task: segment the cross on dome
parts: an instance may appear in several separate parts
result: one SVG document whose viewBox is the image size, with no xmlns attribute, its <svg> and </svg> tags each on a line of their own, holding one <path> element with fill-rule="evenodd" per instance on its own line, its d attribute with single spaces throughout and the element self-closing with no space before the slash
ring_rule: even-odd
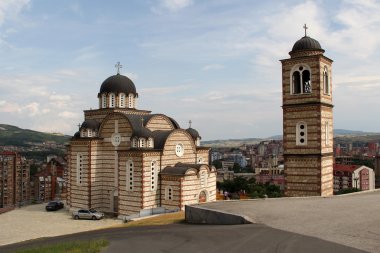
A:
<svg viewBox="0 0 380 253">
<path fill-rule="evenodd" d="M 306 24 L 305 23 L 303 27 L 305 31 L 305 38 L 307 35 L 307 30 L 308 28 Z"/>
<path fill-rule="evenodd" d="M 119 63 L 121 62 L 117 62 L 117 65 L 116 63 L 115 68 L 117 68 L 117 74 L 120 74 L 120 69 L 124 66 Z"/>
<path fill-rule="evenodd" d="M 192 121 L 190 119 L 189 122 L 189 128 L 191 128 Z"/>
</svg>

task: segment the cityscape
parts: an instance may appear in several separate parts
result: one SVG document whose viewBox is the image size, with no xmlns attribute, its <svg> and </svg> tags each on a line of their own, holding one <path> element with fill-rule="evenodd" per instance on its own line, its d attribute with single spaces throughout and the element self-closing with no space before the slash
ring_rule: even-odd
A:
<svg viewBox="0 0 380 253">
<path fill-rule="evenodd" d="M 373 0 L 357 1 L 318 2 L 297 0 L 279 4 L 274 1 L 256 4 L 243 0 L 232 3 L 226 1 L 168 0 L 115 2 L 119 8 L 95 1 L 90 7 L 77 0 L 44 5 L 34 0 L 8 0 L 0 4 L 0 47 L 4 60 L 0 65 L 0 186 L 0 252 L 7 252 L 96 252 L 145 252 L 153 248 L 155 252 L 216 252 L 222 249 L 232 252 L 250 252 L 255 247 L 261 252 L 378 252 L 380 173 L 380 133 L 375 112 L 377 97 L 380 40 L 377 35 L 379 3 Z M 25 57 L 18 67 L 13 63 Z"/>
</svg>

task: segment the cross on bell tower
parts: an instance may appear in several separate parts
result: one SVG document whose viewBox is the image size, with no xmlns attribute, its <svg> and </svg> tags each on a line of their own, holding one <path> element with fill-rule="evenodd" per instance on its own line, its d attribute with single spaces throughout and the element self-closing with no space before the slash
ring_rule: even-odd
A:
<svg viewBox="0 0 380 253">
<path fill-rule="evenodd" d="M 120 69 L 124 66 L 119 63 L 121 62 L 117 62 L 117 65 L 116 63 L 115 68 L 117 68 L 117 74 L 120 74 Z"/>
</svg>

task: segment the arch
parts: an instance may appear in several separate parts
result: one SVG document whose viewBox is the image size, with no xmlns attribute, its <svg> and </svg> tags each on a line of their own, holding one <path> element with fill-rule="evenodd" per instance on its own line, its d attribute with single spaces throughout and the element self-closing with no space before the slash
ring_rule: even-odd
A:
<svg viewBox="0 0 380 253">
<path fill-rule="evenodd" d="M 175 129 L 171 131 L 171 132 L 166 138 L 162 147 L 164 151 L 167 148 L 166 145 L 168 141 L 171 137 L 174 134 L 179 132 L 182 133 L 187 136 L 189 142 L 193 153 L 195 154 L 196 152 L 196 148 L 195 143 L 191 136 L 186 130 L 182 129 Z"/>
<path fill-rule="evenodd" d="M 107 108 L 107 97 L 105 93 L 104 92 L 101 96 L 101 108 Z"/>
<path fill-rule="evenodd" d="M 201 203 L 207 202 L 208 196 L 208 195 L 206 190 L 204 190 L 199 193 L 198 202 Z"/>
<path fill-rule="evenodd" d="M 149 118 L 145 124 L 146 127 L 153 131 L 158 130 L 172 130 L 176 129 L 175 125 L 173 123 L 170 119 L 170 118 L 163 114 L 154 114 Z M 163 121 L 164 121 L 167 123 L 165 127 L 163 127 L 162 122 Z M 157 128 L 157 126 L 158 125 L 161 127 Z"/>
<path fill-rule="evenodd" d="M 151 190 L 153 191 L 157 190 L 158 178 L 158 171 L 157 162 L 156 160 L 152 160 L 151 163 Z"/>
<path fill-rule="evenodd" d="M 145 142 L 146 144 L 146 140 L 143 138 L 139 138 L 139 142 L 138 145 L 140 148 L 144 148 L 146 146 Z"/>
<path fill-rule="evenodd" d="M 327 66 L 325 66 L 323 72 L 323 91 L 325 95 L 330 95 L 330 86 L 329 79 L 328 70 Z"/>
<path fill-rule="evenodd" d="M 134 189 L 134 164 L 132 160 L 128 160 L 126 164 L 126 190 L 129 191 L 133 191 Z"/>
<path fill-rule="evenodd" d="M 114 108 L 115 106 L 115 94 L 114 93 L 110 93 L 109 96 L 109 108 Z"/>
<path fill-rule="evenodd" d="M 118 112 L 114 112 L 109 114 L 103 119 L 99 128 L 98 135 L 101 137 L 103 134 L 103 130 L 104 126 L 108 123 L 108 121 L 114 117 L 121 116 L 121 118 L 126 120 L 128 123 L 131 130 L 131 134 L 133 130 L 132 125 L 128 117 L 123 113 Z M 125 127 L 125 125 L 122 126 Z"/>
<path fill-rule="evenodd" d="M 165 200 L 173 200 L 173 188 L 170 186 L 166 186 L 165 189 Z"/>
<path fill-rule="evenodd" d="M 298 122 L 296 126 L 296 145 L 303 146 L 303 145 L 307 145 L 307 123 L 305 122 Z"/>
<path fill-rule="evenodd" d="M 126 96 L 125 93 L 121 93 L 118 95 L 119 99 L 119 107 L 121 108 L 125 108 L 125 100 Z"/>
<path fill-rule="evenodd" d="M 329 145 L 330 141 L 328 140 L 330 139 L 329 134 L 329 123 L 327 120 L 325 123 L 325 144 L 326 146 Z"/>
<path fill-rule="evenodd" d="M 131 146 L 134 148 L 137 148 L 138 146 L 138 139 L 139 138 L 135 137 L 131 139 L 133 140 L 130 142 L 132 142 Z"/>
<path fill-rule="evenodd" d="M 131 92 L 128 96 L 128 108 L 134 108 L 134 97 L 132 93 Z"/>
<path fill-rule="evenodd" d="M 311 71 L 310 67 L 306 64 L 297 64 L 292 68 L 290 77 L 291 81 L 290 93 L 293 94 L 308 94 L 312 93 L 311 72 Z"/>
</svg>

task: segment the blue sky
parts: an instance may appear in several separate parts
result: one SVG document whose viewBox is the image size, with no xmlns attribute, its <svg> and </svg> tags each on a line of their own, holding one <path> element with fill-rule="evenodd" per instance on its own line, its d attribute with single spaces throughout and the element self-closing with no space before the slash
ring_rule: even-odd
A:
<svg viewBox="0 0 380 253">
<path fill-rule="evenodd" d="M 83 110 L 98 107 L 97 94 L 101 84 L 106 78 L 116 73 L 115 63 L 120 61 L 123 66 L 121 72 L 133 80 L 139 93 L 138 108 L 166 114 L 176 119 L 183 128 L 187 128 L 190 118 L 204 140 L 235 138 L 266 137 L 282 133 L 281 84 L 281 65 L 279 60 L 286 58 L 294 43 L 304 35 L 303 24 L 308 24 L 308 35 L 318 40 L 326 51 L 325 55 L 333 60 L 334 127 L 348 129 L 379 132 L 379 118 L 376 114 L 380 95 L 380 2 L 368 0 L 352 1 L 316 1 L 194 0 L 112 0 L 108 1 L 94 0 L 0 0 L 0 122 L 26 128 L 49 132 L 59 132 L 72 135 L 77 129 L 77 124 L 83 121 Z"/>
</svg>

